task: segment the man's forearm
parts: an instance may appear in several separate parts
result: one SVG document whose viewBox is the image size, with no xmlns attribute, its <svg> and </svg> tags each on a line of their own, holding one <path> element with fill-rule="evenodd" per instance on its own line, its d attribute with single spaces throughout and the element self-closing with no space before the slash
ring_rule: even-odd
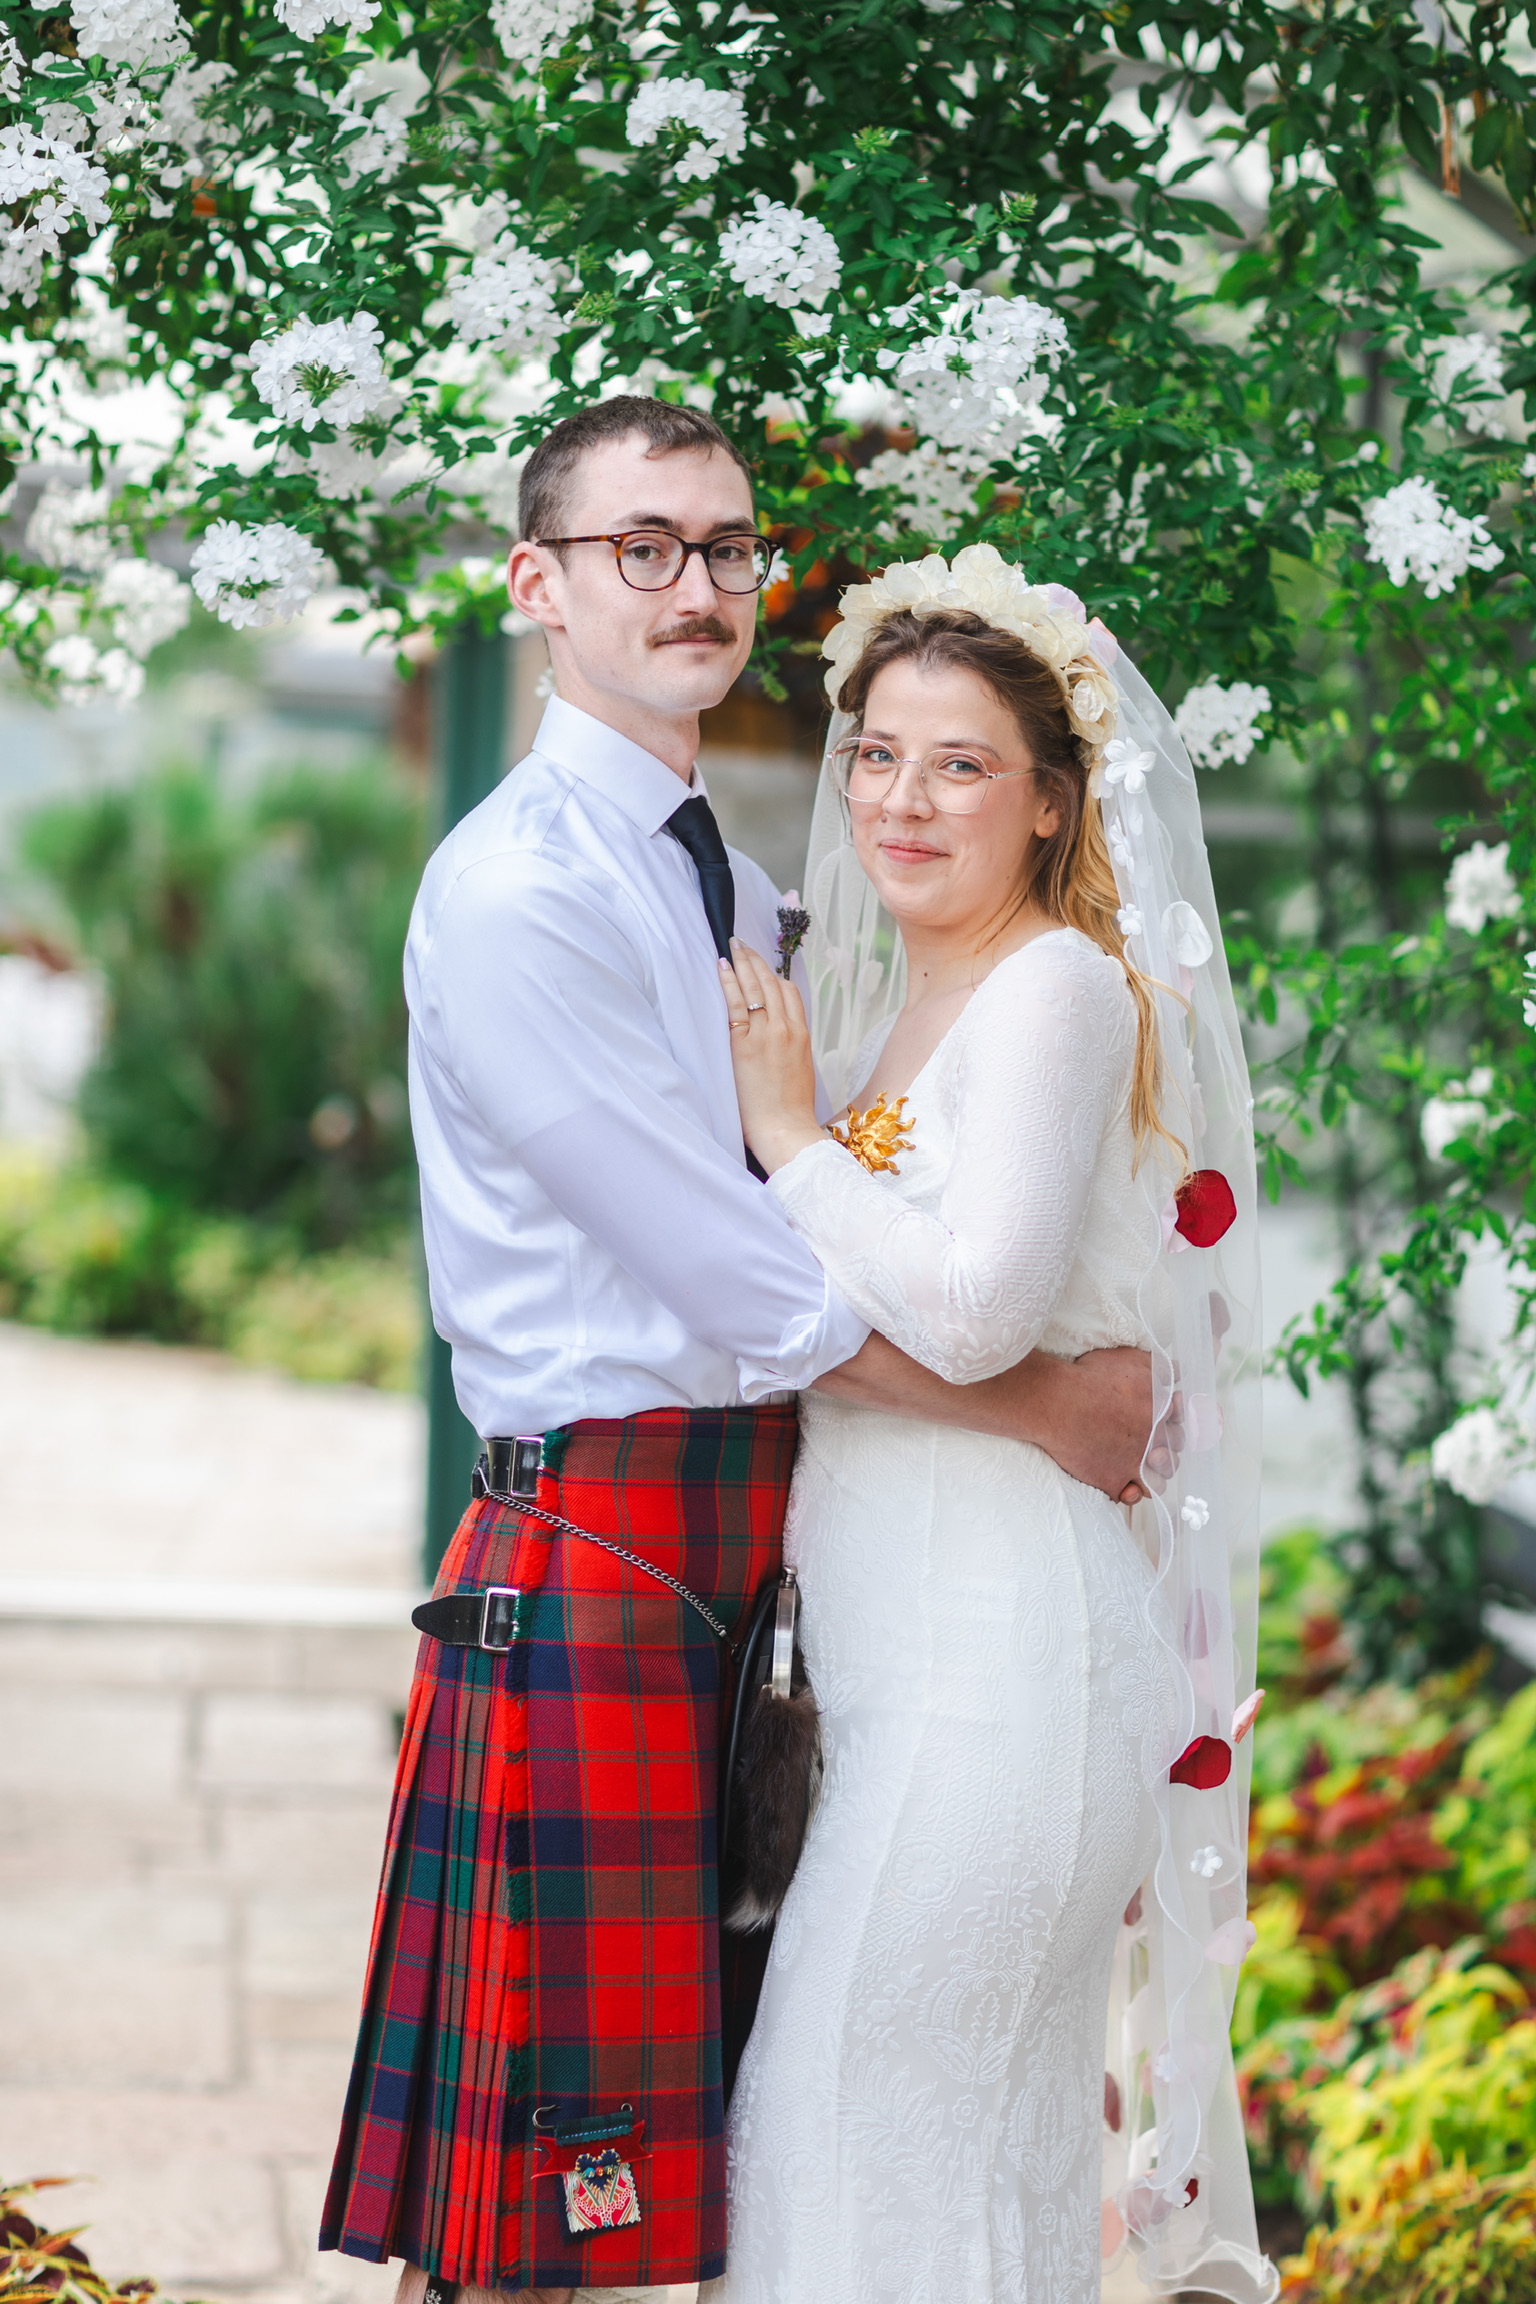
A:
<svg viewBox="0 0 1536 2304">
<path fill-rule="evenodd" d="M 1045 1444 L 1032 1427 L 1034 1411 L 1051 1387 L 1051 1372 L 1063 1364 L 1038 1351 L 1003 1374 L 964 1385 L 950 1383 L 916 1361 L 877 1333 L 871 1333 L 855 1356 L 817 1379 L 813 1389 L 860 1405 L 989 1434 Z"/>
<path fill-rule="evenodd" d="M 853 1358 L 818 1378 L 813 1388 L 826 1395 L 889 1413 L 1037 1445 L 1072 1476 L 1117 1498 L 1136 1486 L 1151 1424 L 1151 1385 L 1147 1355 L 1126 1349 L 1096 1352 L 1070 1362 L 1038 1350 L 1004 1373 L 966 1385 L 952 1384 L 920 1365 L 878 1334 L 871 1334 Z"/>
</svg>

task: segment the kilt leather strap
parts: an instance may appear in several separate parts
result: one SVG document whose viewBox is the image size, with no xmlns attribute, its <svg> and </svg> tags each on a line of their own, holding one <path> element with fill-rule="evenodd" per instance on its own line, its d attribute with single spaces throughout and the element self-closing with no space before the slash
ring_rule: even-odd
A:
<svg viewBox="0 0 1536 2304">
<path fill-rule="evenodd" d="M 488 1587 L 479 1592 L 446 1595 L 424 1602 L 411 1612 L 413 1627 L 446 1645 L 474 1647 L 497 1653 L 507 1652 L 517 1637 L 528 1629 L 520 1587 Z"/>
<path fill-rule="evenodd" d="M 520 1621 L 518 1605 L 523 1595 L 514 1588 L 489 1588 L 481 1593 L 450 1595 L 424 1603 L 412 1612 L 414 1627 L 447 1643 L 503 1650 L 527 1627 Z M 487 1453 L 475 1468 L 475 1493 L 543 1523 L 554 1532 L 577 1537 L 604 1550 L 667 1587 L 700 1617 L 720 1641 L 729 1642 L 728 1628 L 696 1594 L 668 1572 L 628 1548 L 535 1504 L 525 1491 L 505 1491 L 493 1486 L 496 1460 Z M 507 1638 L 488 1638 L 487 1629 L 498 1629 L 505 1623 L 509 1629 Z M 527 1442 L 493 1444 L 523 1449 Z"/>
</svg>

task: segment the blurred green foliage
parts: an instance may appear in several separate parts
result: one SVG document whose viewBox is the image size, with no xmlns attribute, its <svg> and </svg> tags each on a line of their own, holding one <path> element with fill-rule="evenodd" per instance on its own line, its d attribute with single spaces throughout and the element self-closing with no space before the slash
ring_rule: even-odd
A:
<svg viewBox="0 0 1536 2304">
<path fill-rule="evenodd" d="M 84 1167 L 58 1169 L 33 1154 L 0 1153 L 0 1313 L 65 1333 L 131 1335 L 217 1347 L 245 1362 L 315 1380 L 350 1381 L 410 1392 L 420 1384 L 421 1292 L 412 1248 L 404 1227 L 362 1243 L 316 1253 L 290 1227 L 245 1217 L 210 1215 L 134 1183 Z"/>
<path fill-rule="evenodd" d="M 104 1050 L 81 1095 L 81 1122 L 102 1177 L 139 1186 L 161 1207 L 261 1216 L 312 1249 L 331 1248 L 402 1220 L 413 1207 L 414 1179 L 405 1084 L 405 1017 L 399 958 L 425 845 L 425 798 L 382 762 L 333 772 L 297 767 L 244 788 L 211 769 L 169 768 L 136 784 L 46 808 L 24 828 L 23 858 L 65 912 L 81 956 L 103 976 L 111 1015 Z M 109 1212 L 111 1187 L 103 1182 L 91 1219 L 77 1198 L 58 1221 L 137 1227 L 149 1262 L 158 1218 Z M 101 1286 L 110 1300 L 112 1258 L 106 1255 Z M 109 1301 L 95 1325 L 118 1325 Z M 89 1256 L 62 1259 L 83 1276 Z"/>
</svg>

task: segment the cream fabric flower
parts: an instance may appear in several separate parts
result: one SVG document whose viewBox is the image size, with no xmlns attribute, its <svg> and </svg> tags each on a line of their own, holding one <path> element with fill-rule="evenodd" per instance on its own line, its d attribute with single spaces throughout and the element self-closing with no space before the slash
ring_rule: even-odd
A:
<svg viewBox="0 0 1536 2304">
<path fill-rule="evenodd" d="M 919 615 L 962 609 L 1019 638 L 1056 675 L 1074 734 L 1096 748 L 1104 746 L 1115 734 L 1117 698 L 1112 678 L 1092 652 L 1082 602 L 1063 585 L 1035 586 L 991 544 L 965 546 L 949 561 L 935 553 L 920 561 L 892 563 L 879 577 L 843 591 L 840 620 L 823 642 L 827 692 L 833 703 L 877 625 L 902 608 Z"/>
</svg>

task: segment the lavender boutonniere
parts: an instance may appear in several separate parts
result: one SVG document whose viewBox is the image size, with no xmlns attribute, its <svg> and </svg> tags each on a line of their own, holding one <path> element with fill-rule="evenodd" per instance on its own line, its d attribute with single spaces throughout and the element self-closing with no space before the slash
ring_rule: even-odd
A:
<svg viewBox="0 0 1536 2304">
<path fill-rule="evenodd" d="M 777 945 L 779 975 L 787 980 L 790 976 L 792 962 L 810 927 L 810 914 L 799 905 L 798 890 L 789 890 L 785 904 L 778 908 L 777 915 L 779 930 Z"/>
</svg>

